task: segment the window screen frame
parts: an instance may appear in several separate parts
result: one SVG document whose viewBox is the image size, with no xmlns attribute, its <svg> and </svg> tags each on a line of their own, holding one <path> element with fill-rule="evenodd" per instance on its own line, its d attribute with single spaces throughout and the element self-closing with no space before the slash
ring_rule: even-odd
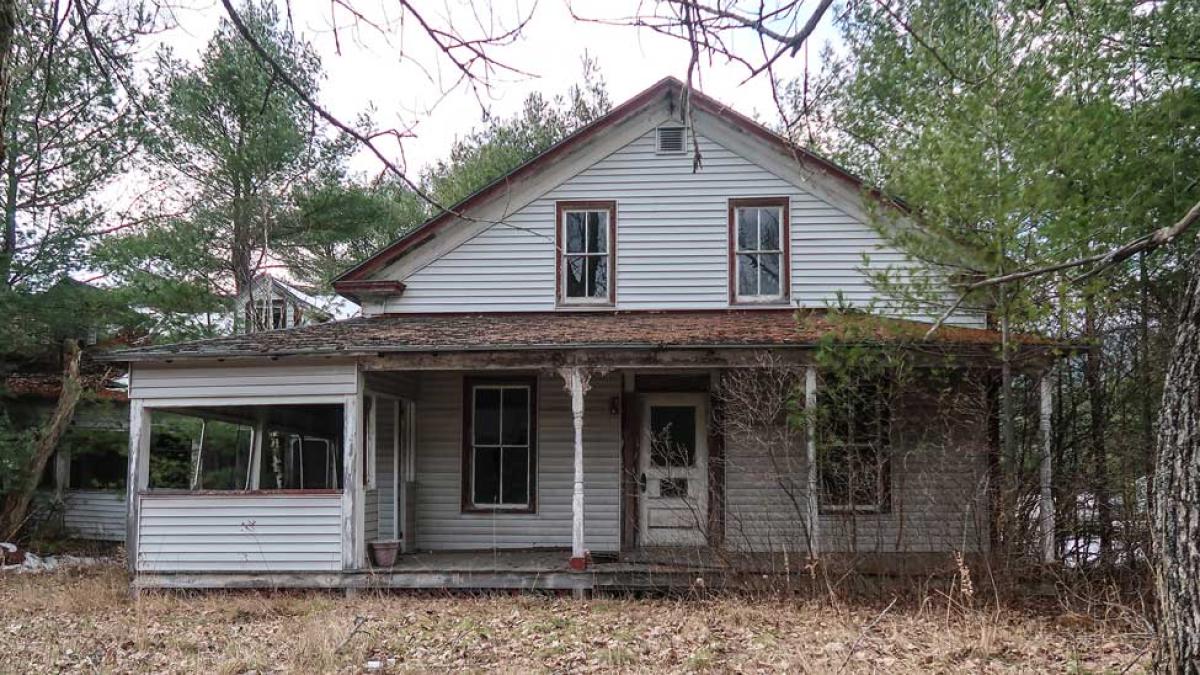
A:
<svg viewBox="0 0 1200 675">
<path fill-rule="evenodd" d="M 728 202 L 728 259 L 727 272 L 729 305 L 786 305 L 790 303 L 791 295 L 791 285 L 790 198 L 786 196 L 774 197 L 730 198 Z M 781 209 L 780 228 L 780 269 L 779 274 L 780 292 L 775 295 L 740 295 L 738 285 L 739 270 L 738 263 L 738 232 L 737 213 L 740 208 L 772 207 Z"/>
<path fill-rule="evenodd" d="M 556 201 L 556 213 L 555 240 L 556 302 L 559 307 L 582 308 L 596 307 L 611 308 L 616 306 L 617 278 L 616 254 L 617 248 L 617 202 L 613 200 L 590 200 L 586 201 Z M 606 212 L 608 220 L 606 253 L 608 288 L 606 296 L 598 297 L 567 297 L 567 260 L 566 241 L 567 213 Z"/>
<path fill-rule="evenodd" d="M 485 377 L 463 377 L 462 413 L 461 510 L 464 513 L 537 514 L 538 500 L 537 470 L 538 444 L 538 393 L 536 376 L 499 378 Z M 474 499 L 474 411 L 475 389 L 480 388 L 527 388 L 529 397 L 528 478 L 528 496 L 526 504 L 507 505 L 503 504 L 475 504 Z"/>
</svg>

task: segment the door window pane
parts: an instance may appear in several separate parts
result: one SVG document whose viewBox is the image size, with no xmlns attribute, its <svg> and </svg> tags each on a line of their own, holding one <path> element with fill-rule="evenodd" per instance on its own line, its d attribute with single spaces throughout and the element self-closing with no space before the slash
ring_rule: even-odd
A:
<svg viewBox="0 0 1200 675">
<path fill-rule="evenodd" d="M 651 461 L 656 466 L 671 466 L 684 467 L 693 466 L 695 462 L 696 440 L 696 408 L 692 406 L 650 406 Z"/>
</svg>

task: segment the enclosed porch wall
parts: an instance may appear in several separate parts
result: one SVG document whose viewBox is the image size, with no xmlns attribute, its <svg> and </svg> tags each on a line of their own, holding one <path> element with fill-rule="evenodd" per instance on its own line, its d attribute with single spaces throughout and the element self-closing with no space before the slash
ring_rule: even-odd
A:
<svg viewBox="0 0 1200 675">
<path fill-rule="evenodd" d="M 362 437 L 363 388 L 354 363 L 321 363 L 304 365 L 186 367 L 182 366 L 135 367 L 130 384 L 130 448 L 127 543 L 132 570 L 141 573 L 215 572 L 329 572 L 360 567 L 365 557 L 361 534 L 365 526 Z"/>
</svg>

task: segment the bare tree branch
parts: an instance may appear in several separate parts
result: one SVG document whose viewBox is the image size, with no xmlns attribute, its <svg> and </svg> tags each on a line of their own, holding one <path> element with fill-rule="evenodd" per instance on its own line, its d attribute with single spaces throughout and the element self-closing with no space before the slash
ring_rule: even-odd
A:
<svg viewBox="0 0 1200 675">
<path fill-rule="evenodd" d="M 984 288 L 1009 283 L 1056 272 L 1096 264 L 1093 268 L 1069 280 L 1075 283 L 1099 274 L 1139 253 L 1151 251 L 1171 243 L 1200 219 L 1200 202 L 1196 202 L 1176 223 L 1161 228 L 1104 253 L 1088 256 L 1046 266 L 983 279 L 965 286 L 957 301 L 943 313 L 925 334 L 925 338 L 931 337 L 972 292 Z"/>
</svg>

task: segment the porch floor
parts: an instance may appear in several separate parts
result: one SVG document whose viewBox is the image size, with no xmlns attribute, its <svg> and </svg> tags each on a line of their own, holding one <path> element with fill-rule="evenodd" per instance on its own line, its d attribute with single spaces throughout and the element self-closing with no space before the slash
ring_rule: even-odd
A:
<svg viewBox="0 0 1200 675">
<path fill-rule="evenodd" d="M 565 550 L 426 552 L 399 555 L 390 568 L 373 567 L 362 571 L 317 573 L 139 573 L 134 580 L 134 589 L 303 588 L 385 589 L 532 590 L 677 590 L 700 584 L 710 586 L 723 582 L 723 573 L 708 551 L 693 549 L 683 550 L 667 549 L 629 552 L 610 559 L 599 556 L 583 571 L 571 570 L 568 564 L 570 553 Z"/>
<path fill-rule="evenodd" d="M 391 568 L 372 567 L 370 573 L 457 572 L 526 572 L 541 573 L 573 571 L 568 567 L 569 551 L 554 549 L 510 550 L 421 552 L 399 555 Z M 677 572 L 690 571 L 712 571 L 722 567 L 715 555 L 706 549 L 641 549 L 617 554 L 596 554 L 585 572 L 641 571 Z"/>
<path fill-rule="evenodd" d="M 624 552 L 618 557 L 597 555 L 583 572 L 569 568 L 569 551 L 552 549 L 426 552 L 399 555 L 391 568 L 376 567 L 348 572 L 206 572 L 138 573 L 133 580 L 134 590 L 159 589 L 318 588 L 359 590 L 410 589 L 441 590 L 538 590 L 681 591 L 704 588 L 709 590 L 742 587 L 748 582 L 780 582 L 793 584 L 811 572 L 803 555 L 724 554 L 703 548 L 669 549 L 650 548 Z M 869 574 L 898 575 L 955 573 L 949 557 L 944 554 L 887 554 L 854 556 L 846 568 Z M 824 556 L 822 565 L 839 565 L 837 556 Z"/>
</svg>

